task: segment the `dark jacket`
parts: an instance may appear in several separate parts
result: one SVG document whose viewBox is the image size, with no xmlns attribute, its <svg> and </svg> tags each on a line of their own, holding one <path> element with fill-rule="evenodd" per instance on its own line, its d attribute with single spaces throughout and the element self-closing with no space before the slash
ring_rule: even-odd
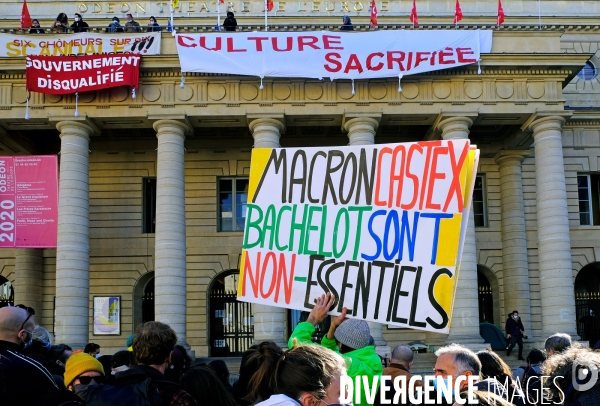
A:
<svg viewBox="0 0 600 406">
<path fill-rule="evenodd" d="M 0 403 L 4 406 L 8 406 L 29 404 L 34 405 L 38 403 L 40 398 L 49 392 L 58 390 L 59 387 L 48 370 L 40 363 L 22 354 L 20 346 L 10 342 L 0 340 Z"/>
<path fill-rule="evenodd" d="M 123 28 L 118 21 L 111 21 L 108 26 L 106 30 L 107 33 L 124 32 L 124 30 Z"/>
<path fill-rule="evenodd" d="M 191 395 L 184 391 L 176 384 L 171 382 L 159 371 L 151 367 L 143 365 L 136 365 L 125 371 L 116 374 L 115 379 L 111 385 L 120 386 L 133 385 L 144 381 L 149 378 L 152 380 L 152 385 L 156 388 L 164 406 L 197 406 L 197 403 Z M 120 406 L 121 402 L 117 399 L 111 399 L 111 390 L 105 390 L 88 396 L 87 401 L 88 405 L 111 405 Z M 109 384 L 106 388 L 110 388 Z"/>
<path fill-rule="evenodd" d="M 520 318 L 517 320 L 513 320 L 512 316 L 507 319 L 505 327 L 506 332 L 507 336 L 509 333 L 511 336 L 515 336 L 517 337 L 523 335 L 522 331 L 525 331 L 524 327 Z"/>
<path fill-rule="evenodd" d="M 340 30 L 353 30 L 353 25 L 351 21 L 350 17 L 345 15 L 344 17 L 343 15 L 343 23 L 341 27 L 340 26 Z"/>
<path fill-rule="evenodd" d="M 141 28 L 139 23 L 133 20 L 130 22 L 128 21 L 125 25 L 125 32 L 141 32 Z"/>
<path fill-rule="evenodd" d="M 156 22 L 151 25 L 149 24 L 147 28 L 147 32 L 160 32 L 161 30 L 161 29 L 160 25 Z"/>
<path fill-rule="evenodd" d="M 77 21 L 70 25 L 74 33 L 83 32 L 87 32 L 87 29 L 89 26 L 86 22 L 82 21 Z"/>
<path fill-rule="evenodd" d="M 237 21 L 233 15 L 233 13 L 230 17 L 229 14 L 226 19 L 224 20 L 223 27 L 224 25 L 226 31 L 235 31 L 237 26 Z"/>
<path fill-rule="evenodd" d="M 29 34 L 41 34 L 45 33 L 45 30 L 39 27 L 34 27 L 29 30 Z"/>
<path fill-rule="evenodd" d="M 591 388 L 585 391 L 580 392 L 575 390 L 571 384 L 565 392 L 565 397 L 564 406 L 585 406 L 600 405 L 600 380 Z"/>
<path fill-rule="evenodd" d="M 390 401 L 390 405 L 393 400 L 396 393 L 394 382 L 397 378 L 401 376 L 405 376 L 406 382 L 406 388 L 403 388 L 402 381 L 398 381 L 398 385 L 401 391 L 408 393 L 408 387 L 410 380 L 413 375 L 401 364 L 392 363 L 383 370 L 383 376 L 390 376 L 391 380 L 386 383 L 386 386 L 391 389 L 385 393 L 385 399 Z M 373 405 L 377 406 L 381 405 L 381 385 Z M 415 388 L 419 387 L 423 388 L 423 383 L 421 380 L 417 380 L 414 386 Z"/>
</svg>

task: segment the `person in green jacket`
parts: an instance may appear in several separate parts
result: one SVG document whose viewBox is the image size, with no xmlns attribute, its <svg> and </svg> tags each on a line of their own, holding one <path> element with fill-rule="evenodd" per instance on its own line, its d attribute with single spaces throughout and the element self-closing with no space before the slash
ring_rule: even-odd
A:
<svg viewBox="0 0 600 406">
<path fill-rule="evenodd" d="M 371 385 L 375 376 L 381 377 L 383 370 L 381 359 L 375 351 L 375 346 L 369 344 L 371 338 L 368 323 L 363 320 L 346 318 L 347 310 L 345 306 L 339 316 L 332 316 L 330 328 L 327 334 L 321 341 L 321 345 L 339 353 L 344 357 L 348 365 L 347 375 L 353 379 L 357 376 L 367 376 Z M 336 298 L 330 292 L 316 299 L 316 303 L 309 315 L 306 322 L 299 323 L 295 328 L 288 342 L 288 347 L 293 348 L 295 340 L 299 345 L 306 344 L 314 344 L 311 338 L 315 330 L 315 326 L 325 319 Z M 366 400 L 365 388 L 361 384 L 360 395 L 360 402 L 354 402 L 355 406 L 372 405 Z M 376 394 L 379 384 L 380 379 L 374 389 Z"/>
</svg>

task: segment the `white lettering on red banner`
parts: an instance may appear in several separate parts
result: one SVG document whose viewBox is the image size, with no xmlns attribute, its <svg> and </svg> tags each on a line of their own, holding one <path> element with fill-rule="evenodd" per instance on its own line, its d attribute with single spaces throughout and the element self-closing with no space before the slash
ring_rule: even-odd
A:
<svg viewBox="0 0 600 406">
<path fill-rule="evenodd" d="M 239 74 L 263 77 L 297 77 L 343 79 L 377 78 L 413 74 L 455 67 L 479 62 L 480 54 L 491 52 L 492 32 L 488 30 L 459 31 L 455 30 L 417 31 L 392 30 L 361 33 L 329 32 L 325 31 L 292 33 L 284 32 L 270 32 L 199 34 L 178 34 L 176 40 L 182 71 L 210 73 Z"/>
<path fill-rule="evenodd" d="M 58 210 L 58 163 L 56 154 L 46 156 L 30 156 L 0 157 L 0 248 L 54 248 L 57 244 Z"/>
<path fill-rule="evenodd" d="M 131 53 L 143 55 L 159 55 L 161 47 L 161 32 L 152 32 L 150 33 L 131 34 L 127 33 L 107 34 L 83 33 L 72 34 L 46 35 L 41 36 L 33 35 L 23 36 L 25 35 L 0 34 L 0 57 L 20 57 L 29 55 L 52 56 L 87 55 L 114 53 Z"/>
<path fill-rule="evenodd" d="M 138 87 L 140 56 L 133 54 L 120 54 L 116 55 L 95 55 L 76 57 L 59 57 L 27 56 L 26 61 L 26 76 L 27 90 L 36 92 L 55 94 L 65 94 L 77 92 L 81 92 L 128 85 L 134 87 Z"/>
</svg>

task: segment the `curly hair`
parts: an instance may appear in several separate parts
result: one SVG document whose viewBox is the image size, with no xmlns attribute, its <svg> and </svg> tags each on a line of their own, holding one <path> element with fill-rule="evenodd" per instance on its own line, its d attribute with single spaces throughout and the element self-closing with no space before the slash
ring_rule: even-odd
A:
<svg viewBox="0 0 600 406">
<path fill-rule="evenodd" d="M 544 380 L 544 387 L 548 389 L 548 400 L 561 403 L 565 400 L 563 393 L 572 381 L 573 377 L 572 370 L 574 365 L 579 365 L 583 366 L 592 364 L 600 369 L 600 354 L 578 344 L 573 344 L 571 347 L 563 352 L 548 358 L 542 366 L 542 372 L 544 376 L 549 376 L 549 378 Z"/>
</svg>

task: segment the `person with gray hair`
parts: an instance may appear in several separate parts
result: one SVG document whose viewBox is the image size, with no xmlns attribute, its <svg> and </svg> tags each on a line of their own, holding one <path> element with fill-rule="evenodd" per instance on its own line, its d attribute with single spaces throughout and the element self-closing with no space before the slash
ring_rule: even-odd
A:
<svg viewBox="0 0 600 406">
<path fill-rule="evenodd" d="M 556 333 L 546 339 L 545 343 L 545 347 L 546 355 L 549 357 L 553 355 L 561 353 L 567 349 L 572 346 L 572 339 L 570 335 L 563 333 Z"/>
<path fill-rule="evenodd" d="M 50 346 L 52 345 L 52 337 L 48 330 L 43 327 L 39 325 L 34 328 L 32 333 L 33 339 L 38 341 L 45 342 Z"/>
<path fill-rule="evenodd" d="M 434 368 L 434 374 L 435 378 L 440 377 L 446 381 L 447 386 L 449 382 L 449 378 L 451 378 L 452 389 L 457 378 L 464 375 L 466 379 L 460 383 L 460 391 L 468 390 L 468 380 L 469 376 L 474 376 L 481 379 L 481 363 L 476 354 L 469 349 L 459 344 L 454 343 L 440 348 L 435 353 L 437 359 Z M 433 381 L 437 391 L 437 378 Z"/>
</svg>

